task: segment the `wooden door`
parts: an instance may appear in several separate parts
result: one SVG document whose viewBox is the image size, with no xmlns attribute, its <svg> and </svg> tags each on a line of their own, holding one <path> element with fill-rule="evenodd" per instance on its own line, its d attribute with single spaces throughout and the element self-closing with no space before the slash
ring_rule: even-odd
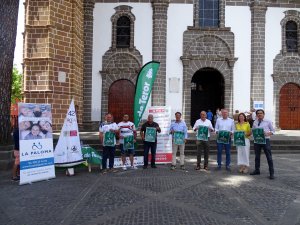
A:
<svg viewBox="0 0 300 225">
<path fill-rule="evenodd" d="M 281 129 L 291 130 L 300 129 L 300 86 L 294 83 L 287 83 L 289 84 L 284 85 L 280 91 L 280 102 L 279 121 L 279 125 Z"/>
<path fill-rule="evenodd" d="M 123 116 L 124 114 L 128 114 L 130 118 L 129 120 L 133 122 L 133 107 L 134 101 L 135 87 L 134 85 L 131 81 L 123 79 L 115 82 L 111 85 L 109 89 L 108 104 L 108 112 L 112 113 L 114 117 L 114 121 L 118 123 L 118 122 L 122 121 Z"/>
</svg>

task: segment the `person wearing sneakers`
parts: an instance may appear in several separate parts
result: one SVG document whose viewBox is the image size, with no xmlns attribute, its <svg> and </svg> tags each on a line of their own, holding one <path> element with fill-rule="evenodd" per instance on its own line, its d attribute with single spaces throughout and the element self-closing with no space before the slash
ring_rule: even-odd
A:
<svg viewBox="0 0 300 225">
<path fill-rule="evenodd" d="M 264 132 L 265 140 L 265 144 L 260 144 L 254 143 L 255 159 L 255 170 L 249 174 L 252 175 L 259 175 L 260 173 L 260 161 L 261 149 L 263 149 L 266 156 L 269 168 L 270 177 L 269 175 L 269 177 L 272 181 L 274 178 L 274 169 L 271 150 L 270 140 L 270 136 L 274 134 L 275 132 L 271 121 L 266 119 L 264 119 L 265 114 L 264 110 L 260 109 L 259 108 L 256 112 L 256 120 L 254 121 L 252 129 L 259 128 L 263 128 Z"/>
<path fill-rule="evenodd" d="M 171 170 L 175 170 L 176 168 L 176 156 L 178 149 L 180 152 L 180 168 L 183 170 L 185 170 L 184 163 L 184 152 L 186 140 L 188 136 L 187 131 L 187 127 L 185 122 L 181 120 L 181 114 L 180 112 L 176 112 L 175 115 L 176 120 L 173 122 L 172 123 L 170 129 L 170 133 L 172 136 L 172 161 Z"/>
<path fill-rule="evenodd" d="M 197 132 L 199 128 L 199 126 L 203 126 L 208 127 L 208 129 L 207 140 L 198 140 L 196 141 L 197 151 L 197 165 L 195 169 L 196 170 L 200 170 L 201 168 L 201 159 L 202 151 L 204 151 L 204 169 L 207 170 L 208 170 L 208 164 L 210 145 L 209 141 L 210 133 L 210 132 L 214 131 L 211 121 L 208 118 L 207 120 L 207 115 L 205 111 L 201 111 L 200 115 L 200 119 L 197 120 L 194 125 L 193 130 Z"/>
<path fill-rule="evenodd" d="M 102 143 L 103 147 L 102 171 L 104 173 L 108 172 L 107 167 L 107 159 L 109 159 L 109 171 L 111 172 L 115 172 L 117 171 L 113 168 L 114 164 L 114 160 L 116 145 L 116 133 L 117 135 L 119 129 L 117 125 L 113 120 L 113 116 L 111 113 L 107 113 L 109 114 L 106 114 L 104 123 L 101 124 L 99 128 L 99 135 L 100 143 Z"/>
<path fill-rule="evenodd" d="M 133 136 L 134 143 L 135 143 L 136 137 L 136 130 L 135 125 L 131 122 L 129 120 L 129 116 L 128 114 L 124 114 L 123 119 L 124 120 L 119 123 L 118 122 L 119 132 L 119 138 L 121 154 L 122 163 L 123 163 L 122 169 L 125 170 L 127 170 L 127 168 L 125 164 L 126 162 L 126 151 L 128 152 L 130 160 L 131 165 L 131 169 L 137 169 L 137 168 L 134 164 L 134 146 L 133 144 L 132 148 L 125 149 L 124 146 L 124 138 L 129 136 Z"/>
</svg>

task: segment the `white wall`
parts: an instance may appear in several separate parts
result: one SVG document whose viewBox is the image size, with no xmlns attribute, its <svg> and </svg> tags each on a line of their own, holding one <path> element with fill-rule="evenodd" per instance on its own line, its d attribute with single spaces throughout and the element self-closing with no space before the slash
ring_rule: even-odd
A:
<svg viewBox="0 0 300 225">
<path fill-rule="evenodd" d="M 266 30 L 265 55 L 265 80 L 266 84 L 265 89 L 265 104 L 266 116 L 274 121 L 275 121 L 275 110 L 273 103 L 274 99 L 273 98 L 273 80 L 271 76 L 273 73 L 273 60 L 276 56 L 276 55 L 280 53 L 281 47 L 282 38 L 281 21 L 284 17 L 284 11 L 289 10 L 294 10 L 296 9 L 280 8 L 268 8 L 266 15 Z"/>
<path fill-rule="evenodd" d="M 180 59 L 183 53 L 183 33 L 188 27 L 193 25 L 193 4 L 170 4 L 168 10 L 167 38 L 167 50 L 166 73 L 166 105 L 171 107 L 172 114 L 172 118 L 175 118 L 174 113 L 178 111 L 182 112 L 182 97 L 183 75 L 183 69 L 182 62 Z M 179 78 L 179 93 L 169 93 L 169 78 Z"/>
<path fill-rule="evenodd" d="M 234 66 L 234 72 L 233 76 L 234 82 L 234 86 L 233 90 L 234 94 L 234 99 L 233 110 L 248 111 L 250 110 L 250 89 L 251 67 L 251 14 L 249 6 L 226 6 L 225 11 L 225 23 L 226 27 L 231 27 L 231 31 L 234 33 L 235 39 L 235 50 L 234 57 L 238 58 Z"/>
<path fill-rule="evenodd" d="M 112 25 L 111 20 L 111 16 L 116 12 L 114 8 L 121 5 L 127 5 L 133 7 L 132 12 L 136 18 L 134 27 L 135 31 L 134 44 L 140 52 L 143 57 L 143 63 L 150 61 L 152 58 L 152 8 L 150 3 L 123 3 L 125 4 L 117 3 L 96 3 L 94 10 L 94 26 L 93 49 L 92 83 L 92 110 L 91 114 L 92 118 L 92 121 L 99 121 L 101 117 L 101 108 L 102 78 L 99 72 L 102 70 L 102 57 L 111 45 Z"/>
</svg>

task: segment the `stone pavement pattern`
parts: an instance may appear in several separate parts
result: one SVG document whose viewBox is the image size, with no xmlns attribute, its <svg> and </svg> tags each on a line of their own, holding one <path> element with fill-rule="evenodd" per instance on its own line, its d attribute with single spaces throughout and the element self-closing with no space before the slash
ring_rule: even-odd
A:
<svg viewBox="0 0 300 225">
<path fill-rule="evenodd" d="M 279 224 L 290 225 L 295 224 L 300 225 L 300 154 L 297 155 L 274 155 L 275 172 L 276 180 L 269 180 L 266 159 L 262 154 L 262 167 L 260 176 L 243 175 L 236 172 L 236 156 L 232 157 L 233 165 L 231 174 L 224 170 L 220 171 L 214 171 L 216 156 L 211 156 L 210 166 L 211 170 L 207 172 L 194 170 L 195 160 L 189 156 L 186 160 L 187 172 L 180 170 L 170 171 L 168 165 L 159 165 L 157 169 L 142 169 L 101 175 L 98 169 L 94 169 L 91 174 L 85 169 L 80 169 L 74 177 L 66 177 L 62 170 L 56 172 L 58 178 L 21 186 L 9 180 L 9 172 L 0 173 L 0 224 L 6 225 L 63 224 L 95 224 L 142 225 L 173 224 L 188 225 L 199 224 L 208 225 L 212 224 L 223 225 L 263 224 L 268 225 Z M 255 162 L 252 154 L 251 163 Z"/>
</svg>

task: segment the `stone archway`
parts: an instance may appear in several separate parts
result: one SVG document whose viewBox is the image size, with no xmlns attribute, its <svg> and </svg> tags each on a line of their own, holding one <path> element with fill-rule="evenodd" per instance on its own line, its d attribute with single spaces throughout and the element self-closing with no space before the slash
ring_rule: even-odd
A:
<svg viewBox="0 0 300 225">
<path fill-rule="evenodd" d="M 234 57 L 234 34 L 230 30 L 214 31 L 215 32 L 192 29 L 189 29 L 184 32 L 183 43 L 183 55 L 181 58 L 183 65 L 183 116 L 188 126 L 190 126 L 191 118 L 191 84 L 194 74 L 198 71 L 204 68 L 210 68 L 219 72 L 222 76 L 224 80 L 224 107 L 228 109 L 230 113 L 233 109 L 233 67 L 236 60 Z"/>
</svg>

